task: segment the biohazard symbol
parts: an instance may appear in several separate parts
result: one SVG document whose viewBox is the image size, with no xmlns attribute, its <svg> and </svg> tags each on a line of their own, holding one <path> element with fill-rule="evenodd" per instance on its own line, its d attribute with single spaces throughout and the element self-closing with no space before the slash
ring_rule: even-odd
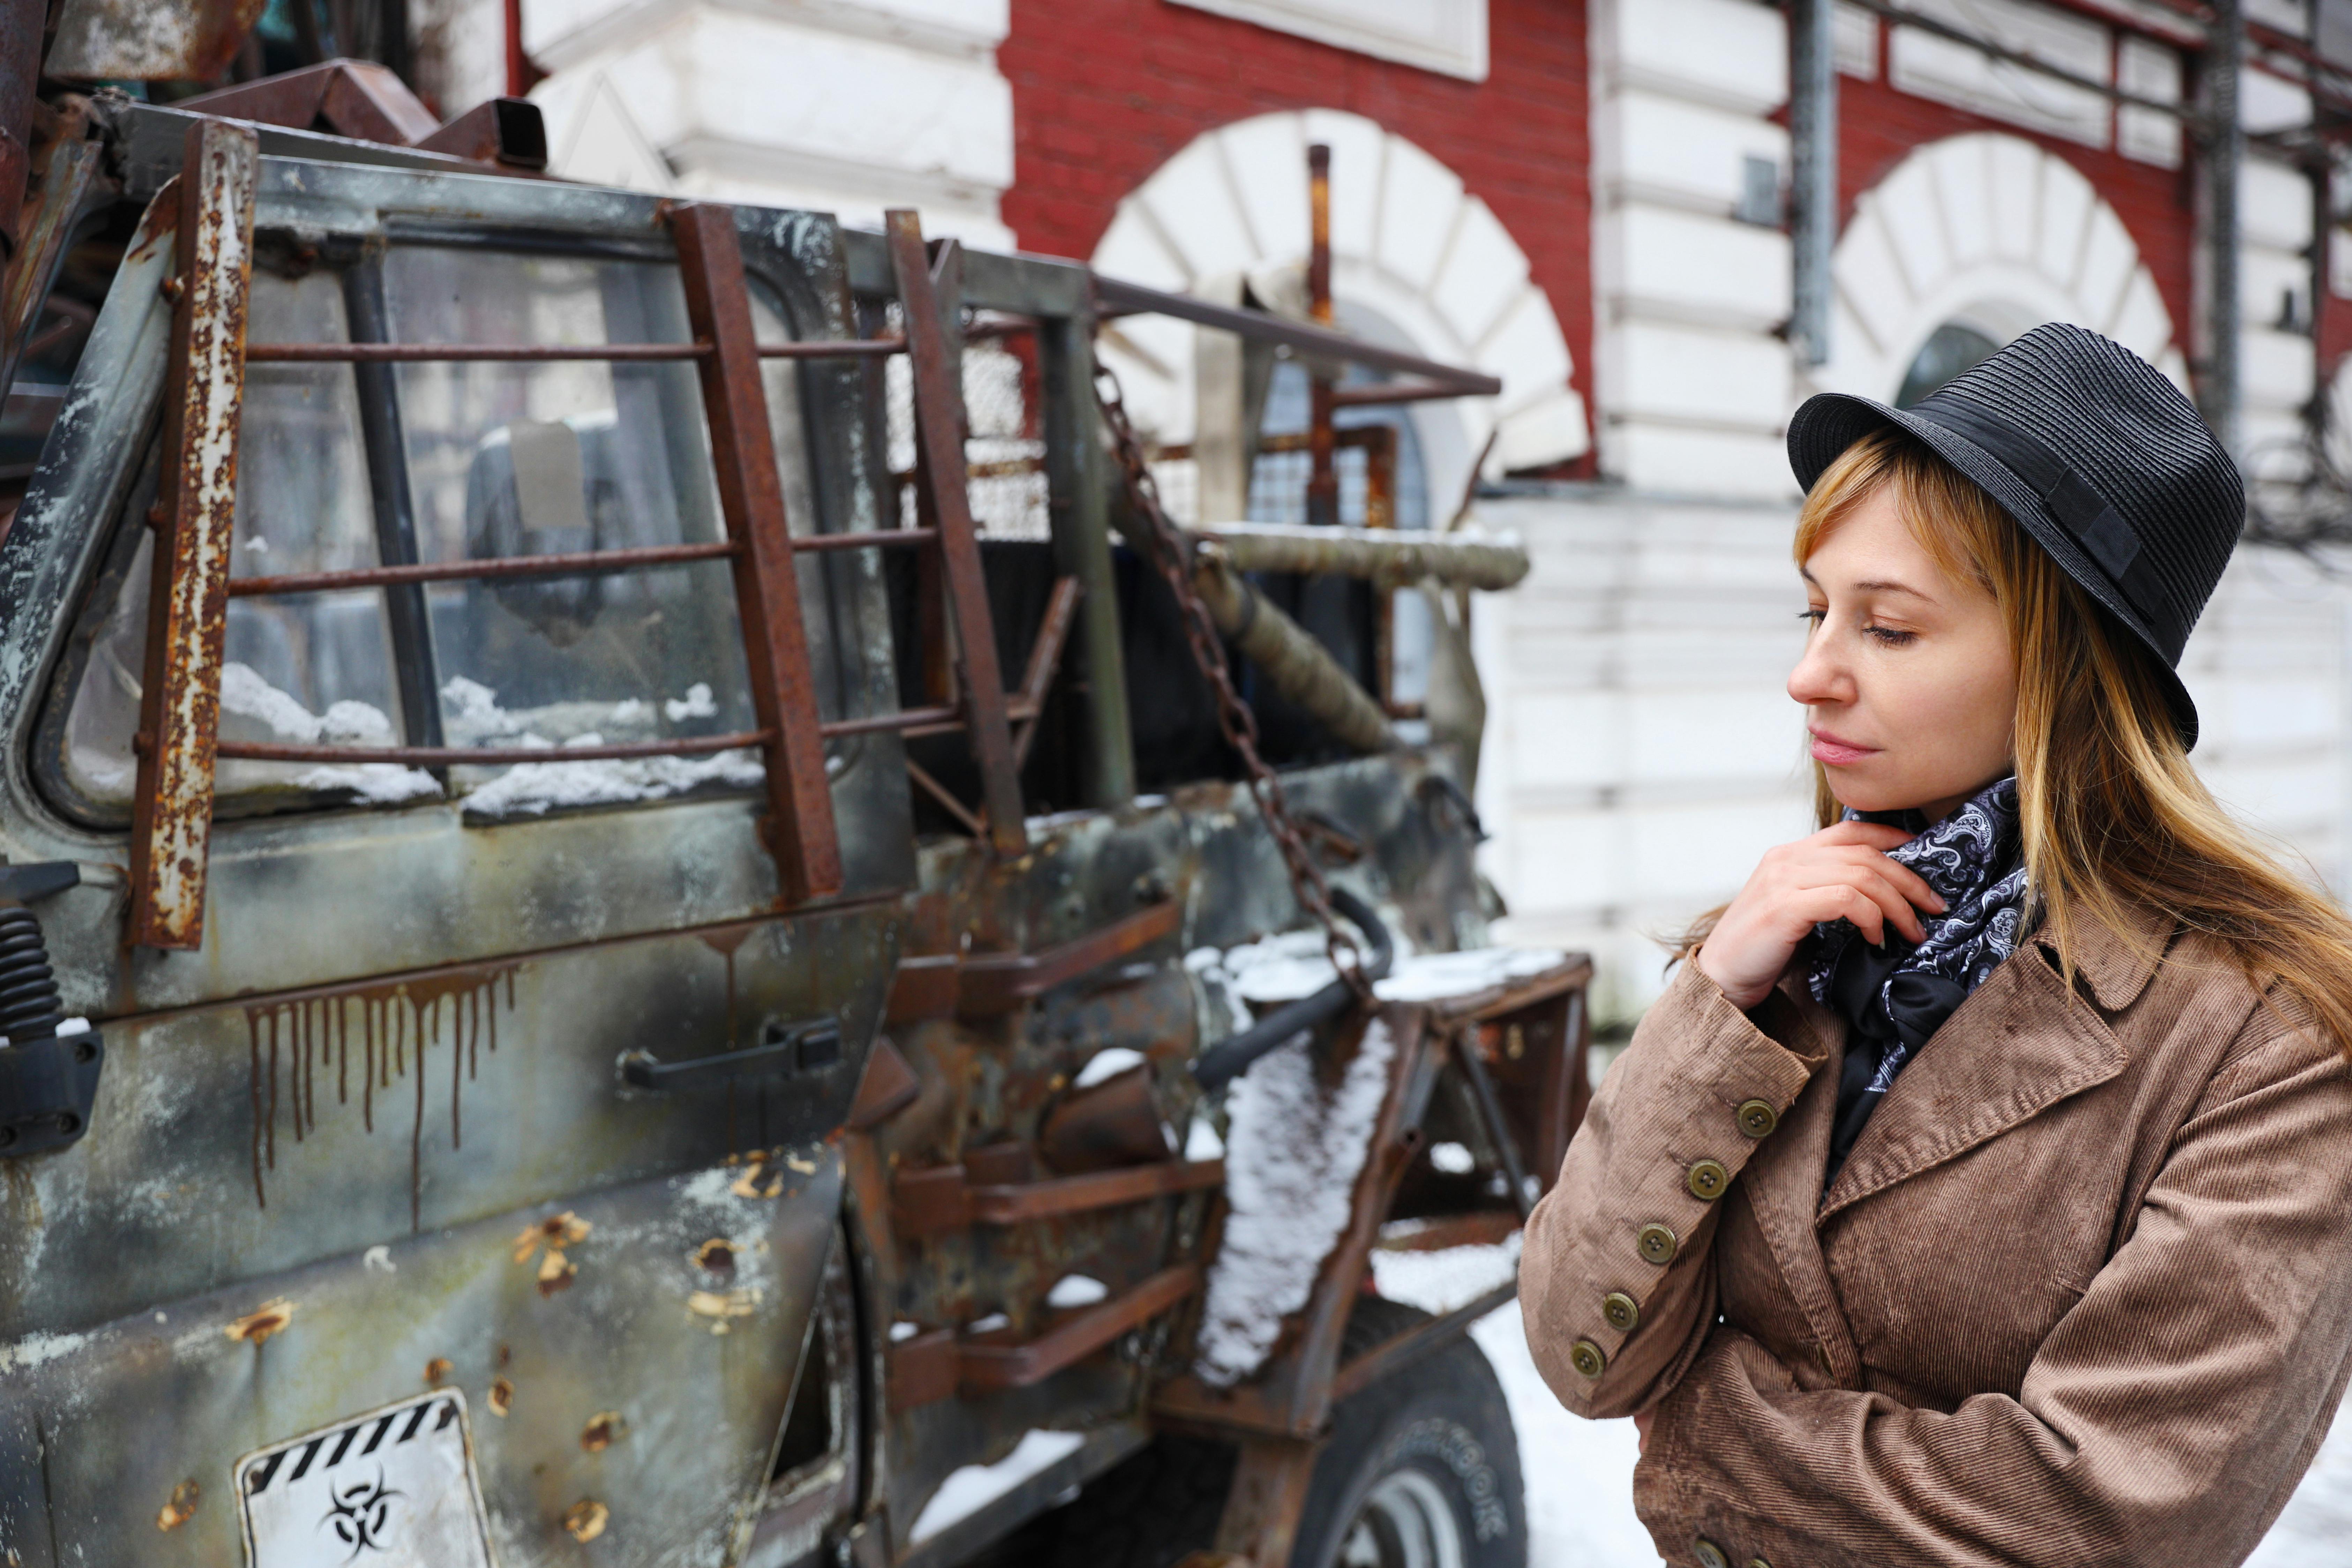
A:
<svg viewBox="0 0 2352 1568">
<path fill-rule="evenodd" d="M 390 1500 L 404 1494 L 385 1487 L 381 1468 L 373 1480 L 356 1481 L 346 1487 L 329 1487 L 332 1506 L 320 1523 L 331 1525 L 340 1540 L 352 1549 L 344 1561 L 351 1562 L 365 1550 L 384 1551 L 383 1538 L 389 1525 Z"/>
</svg>

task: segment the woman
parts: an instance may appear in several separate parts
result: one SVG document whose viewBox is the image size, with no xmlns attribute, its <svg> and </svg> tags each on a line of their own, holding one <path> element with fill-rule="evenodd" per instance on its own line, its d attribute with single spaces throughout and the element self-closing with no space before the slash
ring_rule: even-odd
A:
<svg viewBox="0 0 2352 1568">
<path fill-rule="evenodd" d="M 2352 926 L 2226 819 L 2189 768 L 2198 715 L 2172 668 L 2240 530 L 2239 479 L 2179 393 L 2136 356 L 2087 331 L 2045 326 L 1905 412 L 1840 395 L 1811 399 L 1790 426 L 1791 459 L 1809 493 L 1795 542 L 1812 626 L 1788 689 L 1808 711 L 1823 830 L 1771 852 L 1699 938 L 1598 1093 L 1555 1188 L 1528 1223 L 1521 1286 L 1530 1346 L 1554 1392 L 1581 1415 L 1637 1415 L 1645 1434 L 1635 1504 L 1668 1562 L 1714 1567 L 2012 1563 L 2204 1568 L 2242 1561 L 2281 1509 L 2327 1430 L 2352 1364 Z"/>
</svg>

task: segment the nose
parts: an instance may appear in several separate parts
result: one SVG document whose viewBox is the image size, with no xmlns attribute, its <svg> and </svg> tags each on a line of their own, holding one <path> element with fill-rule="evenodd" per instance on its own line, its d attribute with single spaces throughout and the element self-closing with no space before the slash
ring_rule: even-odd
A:
<svg viewBox="0 0 2352 1568">
<path fill-rule="evenodd" d="M 1787 691 L 1792 700 L 1804 707 L 1851 702 L 1855 693 L 1852 672 L 1835 651 L 1836 642 L 1826 621 L 1811 632 L 1804 652 L 1788 678 Z"/>
</svg>

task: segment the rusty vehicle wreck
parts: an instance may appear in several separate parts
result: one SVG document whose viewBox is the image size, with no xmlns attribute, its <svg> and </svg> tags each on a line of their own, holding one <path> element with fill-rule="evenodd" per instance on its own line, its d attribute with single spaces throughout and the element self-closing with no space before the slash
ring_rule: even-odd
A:
<svg viewBox="0 0 2352 1568">
<path fill-rule="evenodd" d="M 1470 790 L 1477 727 L 1392 698 L 1393 594 L 1461 605 L 1527 571 L 1507 536 L 1339 525 L 1332 405 L 1492 393 L 1487 379 L 1356 341 L 1313 319 L 1154 293 L 1062 262 L 928 241 L 911 211 L 863 233 L 823 215 L 675 201 L 543 178 L 534 108 L 508 99 L 441 127 L 385 73 L 343 62 L 165 108 L 99 89 L 55 60 L 19 142 L 0 379 L 82 311 L 0 553 L 0 1548 L 7 1563 L 953 1564 L 970 1562 L 1519 1564 L 1527 1549 L 1516 1450 L 1498 1384 L 1465 1333 L 1513 1285 L 1430 1316 L 1375 1293 L 1375 1255 L 1508 1241 L 1556 1169 L 1587 1099 L 1583 958 L 1488 946 Z M 1174 524 L 1095 351 L 1097 331 L 1151 311 L 1233 334 L 1245 409 L 1279 361 L 1314 384 L 1306 524 Z M 976 519 L 974 494 L 1010 476 L 1040 521 L 1027 535 Z M 981 355 L 1014 412 L 971 405 Z M 983 455 L 976 430 L 1005 418 L 1012 456 Z"/>
</svg>

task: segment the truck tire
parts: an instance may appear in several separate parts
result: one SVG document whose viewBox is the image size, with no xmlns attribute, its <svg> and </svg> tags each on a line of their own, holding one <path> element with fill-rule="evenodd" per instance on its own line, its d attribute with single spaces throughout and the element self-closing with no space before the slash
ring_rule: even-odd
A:
<svg viewBox="0 0 2352 1568">
<path fill-rule="evenodd" d="M 1525 1568 L 1528 1550 L 1516 1435 L 1499 1383 L 1483 1353 L 1466 1336 L 1354 1396 L 1333 1413 L 1330 1438 L 1316 1464 L 1290 1568 Z M 1055 1519 L 1051 1547 L 1025 1557 L 1063 1568 L 1170 1568 L 1192 1552 L 1211 1546 L 1238 1458 L 1230 1444 L 1169 1434 L 1096 1481 Z M 1342 1362 L 1425 1320 L 1426 1313 L 1369 1296 L 1354 1307 L 1343 1338 Z"/>
<path fill-rule="evenodd" d="M 1328 1444 L 1318 1460 L 1291 1559 L 1291 1568 L 1525 1568 L 1528 1559 L 1527 1527 L 1516 1433 L 1500 1384 L 1483 1352 L 1466 1335 L 1373 1384 L 1335 1410 Z M 1397 1303 L 1367 1297 L 1350 1314 L 1342 1359 L 1378 1344 L 1426 1317 Z"/>
</svg>

